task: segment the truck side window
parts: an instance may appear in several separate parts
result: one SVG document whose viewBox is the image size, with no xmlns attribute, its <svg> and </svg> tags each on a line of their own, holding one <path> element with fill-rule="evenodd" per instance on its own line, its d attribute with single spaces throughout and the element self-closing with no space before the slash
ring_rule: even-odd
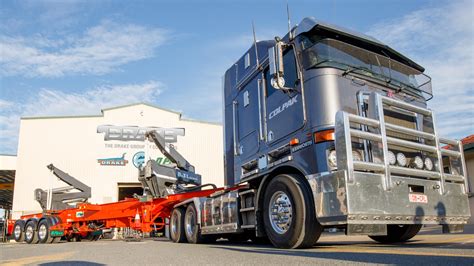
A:
<svg viewBox="0 0 474 266">
<path fill-rule="evenodd" d="M 297 70 L 294 52 L 293 53 L 293 48 L 291 48 L 286 51 L 285 52 L 283 56 L 284 71 L 285 85 L 287 87 L 294 88 L 298 79 Z M 268 67 L 265 71 L 265 78 L 266 96 L 268 97 L 276 91 L 276 89 L 271 86 L 271 82 Z"/>
</svg>

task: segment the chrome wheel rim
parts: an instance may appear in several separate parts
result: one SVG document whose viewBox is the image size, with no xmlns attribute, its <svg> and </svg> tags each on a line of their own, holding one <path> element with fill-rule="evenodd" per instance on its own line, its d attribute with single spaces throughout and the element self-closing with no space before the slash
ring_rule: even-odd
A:
<svg viewBox="0 0 474 266">
<path fill-rule="evenodd" d="M 19 239 L 21 235 L 21 229 L 20 225 L 16 225 L 14 229 L 14 234 L 16 239 Z"/>
<path fill-rule="evenodd" d="M 178 214 L 174 213 L 172 219 L 171 226 L 171 230 L 174 235 L 178 234 L 177 233 L 177 215 Z"/>
<path fill-rule="evenodd" d="M 27 239 L 32 239 L 33 237 L 34 231 L 32 227 L 33 226 L 27 226 L 26 230 L 25 231 L 25 235 Z"/>
<path fill-rule="evenodd" d="M 194 232 L 195 226 L 195 217 L 194 212 L 189 212 L 186 214 L 185 221 L 186 232 L 188 236 L 192 236 Z"/>
<path fill-rule="evenodd" d="M 44 224 L 40 225 L 38 232 L 38 235 L 40 239 L 44 239 L 46 238 L 47 230 L 46 226 L 47 225 Z"/>
<path fill-rule="evenodd" d="M 270 223 L 274 231 L 279 234 L 283 234 L 287 232 L 291 225 L 292 221 L 292 204 L 290 199 L 288 195 L 281 191 L 276 191 L 272 196 L 269 203 L 269 217 Z"/>
</svg>

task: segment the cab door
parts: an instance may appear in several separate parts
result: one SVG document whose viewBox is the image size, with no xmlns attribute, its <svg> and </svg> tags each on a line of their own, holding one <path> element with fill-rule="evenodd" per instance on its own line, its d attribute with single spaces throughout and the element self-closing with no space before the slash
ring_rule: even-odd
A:
<svg viewBox="0 0 474 266">
<path fill-rule="evenodd" d="M 293 48 L 288 48 L 283 55 L 283 59 L 285 86 L 294 89 L 290 91 L 279 90 L 272 87 L 270 79 L 269 69 L 267 68 L 264 73 L 265 81 L 266 131 L 266 139 L 269 144 L 274 143 L 301 128 L 304 124 L 304 118 L 303 101 L 301 91 L 301 83 L 298 77 L 297 66 L 295 58 L 295 54 Z"/>
</svg>

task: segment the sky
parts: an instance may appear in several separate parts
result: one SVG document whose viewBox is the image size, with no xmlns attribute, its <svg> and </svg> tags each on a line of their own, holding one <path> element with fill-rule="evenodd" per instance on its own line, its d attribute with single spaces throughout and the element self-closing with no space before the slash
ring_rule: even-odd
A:
<svg viewBox="0 0 474 266">
<path fill-rule="evenodd" d="M 259 1 L 126 1 L 34 0 L 14 1 L 2 0 L 0 4 L 0 154 L 16 154 L 21 116 L 97 115 L 104 108 L 140 102 L 146 102 L 184 113 L 182 117 L 217 122 L 222 121 L 222 75 L 252 44 L 252 21 L 254 21 L 257 39 L 262 40 L 285 35 L 287 31 L 286 5 L 288 1 L 292 25 L 309 16 L 370 35 L 388 44 L 425 67 L 425 73 L 432 77 L 434 96 L 428 106 L 437 112 L 437 126 L 442 136 L 459 139 L 474 133 L 474 27 L 473 23 L 474 5 L 472 1 L 412 0 L 381 0 Z"/>
</svg>

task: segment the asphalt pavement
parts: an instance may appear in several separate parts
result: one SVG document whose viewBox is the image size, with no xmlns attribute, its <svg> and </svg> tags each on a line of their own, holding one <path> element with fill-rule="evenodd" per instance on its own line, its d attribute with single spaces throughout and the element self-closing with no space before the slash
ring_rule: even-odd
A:
<svg viewBox="0 0 474 266">
<path fill-rule="evenodd" d="M 164 238 L 152 239 L 146 239 L 140 242 L 127 242 L 120 240 L 101 240 L 94 242 L 63 242 L 56 244 L 41 244 L 31 245 L 20 243 L 8 243 L 0 244 L 0 265 L 139 265 L 295 265 L 364 264 L 392 264 L 415 265 L 474 265 L 474 224 L 466 227 L 465 232 L 460 234 L 441 234 L 441 227 L 433 227 L 423 228 L 421 232 L 410 241 L 404 244 L 390 245 L 377 244 L 365 236 L 346 236 L 342 233 L 324 233 L 316 246 L 310 249 L 289 250 L 277 249 L 269 245 L 255 245 L 250 242 L 237 244 L 222 240 L 212 244 L 198 245 L 173 243 Z"/>
</svg>

